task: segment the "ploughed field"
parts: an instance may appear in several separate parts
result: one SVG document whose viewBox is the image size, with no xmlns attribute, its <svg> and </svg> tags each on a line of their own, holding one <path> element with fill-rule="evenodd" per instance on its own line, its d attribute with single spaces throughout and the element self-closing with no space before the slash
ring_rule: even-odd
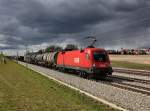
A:
<svg viewBox="0 0 150 111">
<path fill-rule="evenodd" d="M 135 69 L 146 70 L 150 70 L 150 55 L 109 55 L 111 62 L 112 66 L 115 67 L 128 68 Z"/>
<path fill-rule="evenodd" d="M 0 63 L 0 111 L 113 111 L 114 109 L 95 101 L 89 98 L 82 94 L 82 95 L 75 91 L 57 83 L 35 72 L 25 68 L 24 66 L 19 65 L 14 62 L 10 61 L 9 62 L 8 59 L 6 64 Z"/>
</svg>

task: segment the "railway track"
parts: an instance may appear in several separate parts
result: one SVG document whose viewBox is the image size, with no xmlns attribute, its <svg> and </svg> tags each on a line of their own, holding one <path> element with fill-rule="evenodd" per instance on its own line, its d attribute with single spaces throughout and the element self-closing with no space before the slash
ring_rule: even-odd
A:
<svg viewBox="0 0 150 111">
<path fill-rule="evenodd" d="M 119 68 L 113 67 L 114 72 L 124 73 L 136 75 L 145 76 L 150 76 L 150 71 L 142 70 L 131 69 L 123 68 Z"/>
<path fill-rule="evenodd" d="M 111 76 L 108 77 L 111 77 L 114 81 L 114 79 L 118 80 L 122 80 L 132 82 L 136 82 L 144 84 L 149 84 L 150 86 L 150 80 L 138 79 L 139 78 L 126 77 L 115 75 Z"/>
<path fill-rule="evenodd" d="M 106 80 L 102 82 L 105 84 L 111 85 L 115 87 L 131 91 L 143 94 L 147 94 L 145 95 L 150 96 L 150 88 L 148 87 L 142 87 L 144 86 L 130 84 L 130 82 L 133 83 L 131 82 L 143 83 L 141 84 L 146 84 L 150 85 L 150 81 L 149 80 L 145 80 L 133 78 L 128 77 L 116 76 L 108 76 L 110 77 L 106 78 Z M 127 81 L 129 83 L 124 83 Z"/>
<path fill-rule="evenodd" d="M 139 93 L 148 95 L 149 97 L 150 95 L 150 89 L 148 89 L 144 87 L 132 85 L 128 84 L 120 83 L 112 83 L 111 85 L 115 87 L 116 87 L 127 90 Z"/>
</svg>

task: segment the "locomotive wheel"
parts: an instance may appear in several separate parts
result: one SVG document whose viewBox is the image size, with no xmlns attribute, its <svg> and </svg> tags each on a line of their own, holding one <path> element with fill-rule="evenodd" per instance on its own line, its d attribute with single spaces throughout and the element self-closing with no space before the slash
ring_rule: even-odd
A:
<svg viewBox="0 0 150 111">
<path fill-rule="evenodd" d="M 87 78 L 88 76 L 88 74 L 84 71 L 80 71 L 79 74 L 79 76 L 83 78 Z"/>
<path fill-rule="evenodd" d="M 106 76 L 107 78 L 106 74 L 102 74 L 102 75 L 95 78 L 98 80 L 105 80 Z"/>
<path fill-rule="evenodd" d="M 82 77 L 83 77 L 83 71 L 79 71 L 79 76 Z"/>
<path fill-rule="evenodd" d="M 82 77 L 82 73 L 83 72 L 79 71 L 79 76 Z"/>
<path fill-rule="evenodd" d="M 87 79 L 92 79 L 93 78 L 93 74 L 88 74 L 87 77 Z"/>
</svg>

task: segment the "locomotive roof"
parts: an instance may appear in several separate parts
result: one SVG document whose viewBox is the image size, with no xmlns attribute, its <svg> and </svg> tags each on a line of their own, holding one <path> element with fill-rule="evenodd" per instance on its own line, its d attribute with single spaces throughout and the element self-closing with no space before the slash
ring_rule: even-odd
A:
<svg viewBox="0 0 150 111">
<path fill-rule="evenodd" d="M 99 48 L 84 48 L 86 49 L 82 49 L 83 53 L 84 51 L 88 51 L 88 50 L 92 52 L 95 51 L 105 51 L 105 49 Z M 78 51 L 76 52 L 80 51 L 82 50 L 71 50 L 73 51 L 63 51 L 66 52 L 75 52 Z"/>
<path fill-rule="evenodd" d="M 96 50 L 102 51 L 106 49 L 101 48 L 85 48 L 85 50 L 98 51 Z"/>
</svg>

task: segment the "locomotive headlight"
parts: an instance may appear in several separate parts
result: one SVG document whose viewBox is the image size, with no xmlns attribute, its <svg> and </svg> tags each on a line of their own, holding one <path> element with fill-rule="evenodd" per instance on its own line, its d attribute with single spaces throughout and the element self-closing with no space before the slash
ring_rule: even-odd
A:
<svg viewBox="0 0 150 111">
<path fill-rule="evenodd" d="M 93 64 L 93 68 L 94 67 L 97 65 Z"/>
</svg>

